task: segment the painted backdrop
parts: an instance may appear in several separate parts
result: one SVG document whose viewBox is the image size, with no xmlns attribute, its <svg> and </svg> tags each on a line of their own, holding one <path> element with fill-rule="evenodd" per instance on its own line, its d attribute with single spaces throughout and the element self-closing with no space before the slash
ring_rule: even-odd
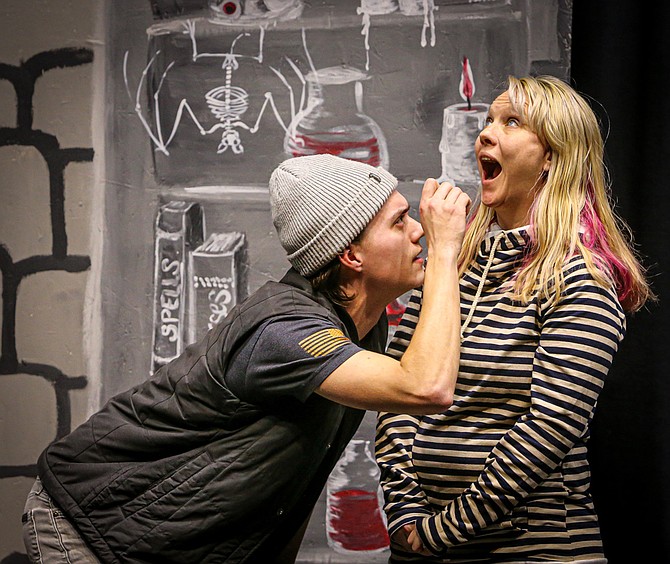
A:
<svg viewBox="0 0 670 564">
<path fill-rule="evenodd" d="M 272 227 L 266 185 L 271 170 L 287 156 L 327 152 L 388 167 L 400 180 L 400 190 L 416 205 L 424 177 L 450 179 L 476 195 L 477 179 L 472 146 L 490 101 L 508 74 L 546 73 L 569 77 L 571 3 L 566 0 L 309 0 L 226 1 L 222 0 L 116 0 L 97 7 L 105 47 L 95 55 L 91 43 L 52 45 L 26 53 L 22 61 L 0 59 L 0 79 L 16 97 L 7 98 L 0 145 L 26 147 L 45 162 L 44 198 L 32 197 L 50 230 L 50 246 L 42 248 L 39 229 L 24 250 L 12 237 L 12 229 L 0 232 L 3 297 L 1 384 L 10 397 L 29 382 L 45 382 L 54 395 L 44 400 L 51 413 L 39 438 L 7 449 L 0 462 L 0 483 L 22 478 L 16 494 L 3 494 L 17 514 L 34 472 L 34 459 L 47 441 L 66 433 L 82 416 L 70 403 L 70 397 L 85 397 L 90 412 L 114 394 L 138 382 L 175 355 L 263 282 L 281 276 L 288 265 Z M 302 562 L 381 562 L 387 559 L 387 541 L 377 501 L 375 468 L 371 453 L 374 419 L 370 413 L 333 474 L 315 510 L 298 559 Z M 83 291 L 69 296 L 81 313 L 70 317 L 75 324 L 89 318 L 85 359 L 71 367 L 65 347 L 41 355 L 16 345 L 22 324 L 34 313 L 19 299 L 36 273 L 79 273 L 94 291 L 86 301 Z M 31 84 L 56 68 L 86 68 L 95 62 L 101 71 L 95 101 L 99 117 L 95 152 L 89 138 L 71 139 L 67 128 L 52 133 L 33 124 L 32 111 L 45 100 L 32 96 Z M 85 215 L 101 238 L 97 247 L 85 244 L 73 250 L 67 223 L 69 171 L 75 163 L 88 163 L 97 162 Z M 13 402 L 2 437 L 9 437 L 36 409 Z M 356 507 L 341 505 L 342 493 L 355 489 L 370 494 Z M 0 557 L 21 551 L 17 525 Z M 391 323 L 396 322 L 403 309 L 403 299 L 388 305 Z M 63 295 L 39 294 L 50 304 L 62 303 Z M 18 165 L 32 171 L 32 161 L 23 159 Z M 12 185 L 11 199 L 24 193 Z"/>
<path fill-rule="evenodd" d="M 116 179 L 106 197 L 118 215 L 107 220 L 124 228 L 110 238 L 105 271 L 116 306 L 105 319 L 112 344 L 104 353 L 103 397 L 119 391 L 175 355 L 267 279 L 280 276 L 288 266 L 271 224 L 266 184 L 273 167 L 289 156 L 328 152 L 389 168 L 401 181 L 400 190 L 416 205 L 426 175 L 452 180 L 476 195 L 478 181 L 472 145 L 487 113 L 487 104 L 507 75 L 545 72 L 568 78 L 570 16 L 567 3 L 493 0 L 475 2 L 424 0 L 286 0 L 282 2 L 170 1 L 147 2 L 146 11 L 129 2 L 117 2 L 110 21 L 110 129 L 109 174 Z M 299 557 L 303 562 L 382 562 L 388 558 L 386 537 L 377 501 L 376 470 L 371 452 L 374 418 L 370 413 L 333 474 L 314 512 Z M 356 503 L 342 504 L 349 491 L 365 492 Z M 388 306 L 393 320 L 403 311 L 402 300 Z"/>
</svg>

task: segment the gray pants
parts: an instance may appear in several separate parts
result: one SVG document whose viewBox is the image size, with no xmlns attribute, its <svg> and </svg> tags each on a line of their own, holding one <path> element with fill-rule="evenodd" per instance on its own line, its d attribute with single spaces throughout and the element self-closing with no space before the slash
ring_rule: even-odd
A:
<svg viewBox="0 0 670 564">
<path fill-rule="evenodd" d="M 73 564 L 99 564 L 99 561 L 81 537 L 73 525 L 55 504 L 43 487 L 41 481 L 37 478 L 27 498 L 23 518 L 23 537 L 29 561 L 33 563 L 56 564 L 64 563 Z"/>
</svg>

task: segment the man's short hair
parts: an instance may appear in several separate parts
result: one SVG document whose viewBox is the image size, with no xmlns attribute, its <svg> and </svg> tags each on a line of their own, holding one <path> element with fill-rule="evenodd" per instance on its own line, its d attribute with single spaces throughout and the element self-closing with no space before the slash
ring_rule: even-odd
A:
<svg viewBox="0 0 670 564">
<path fill-rule="evenodd" d="M 348 294 L 342 289 L 340 277 L 342 266 L 338 257 L 331 261 L 331 262 L 308 278 L 314 290 L 319 292 L 325 296 L 332 302 L 340 306 L 344 306 L 355 297 Z"/>
</svg>

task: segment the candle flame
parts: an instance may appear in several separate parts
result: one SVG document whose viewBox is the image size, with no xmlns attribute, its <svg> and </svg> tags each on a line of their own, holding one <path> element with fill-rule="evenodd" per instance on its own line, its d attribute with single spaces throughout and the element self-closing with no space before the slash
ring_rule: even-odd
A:
<svg viewBox="0 0 670 564">
<path fill-rule="evenodd" d="M 470 107 L 470 103 L 475 91 L 474 79 L 473 78 L 471 66 L 467 57 L 463 57 L 461 78 L 459 86 L 460 95 L 464 100 L 468 102 L 468 106 Z"/>
</svg>

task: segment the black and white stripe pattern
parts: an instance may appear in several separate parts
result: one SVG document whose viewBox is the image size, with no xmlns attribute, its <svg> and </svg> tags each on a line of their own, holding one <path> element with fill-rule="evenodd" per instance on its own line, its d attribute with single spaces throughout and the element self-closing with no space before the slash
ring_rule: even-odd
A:
<svg viewBox="0 0 670 564">
<path fill-rule="evenodd" d="M 613 290 L 597 285 L 580 256 L 565 263 L 565 291 L 559 301 L 551 306 L 539 298 L 526 305 L 511 300 L 509 289 L 526 244 L 524 231 L 516 230 L 492 235 L 482 243 L 476 261 L 461 278 L 461 322 L 470 318 L 463 335 L 460 370 L 453 405 L 446 413 L 422 417 L 381 413 L 378 422 L 376 450 L 381 472 L 390 534 L 418 518 L 419 533 L 425 545 L 441 556 L 434 559 L 418 558 L 423 562 L 468 562 L 573 561 L 603 558 L 598 522 L 590 495 L 590 473 L 585 447 L 596 403 L 614 355 L 625 331 L 625 316 Z M 419 317 L 421 293 L 416 290 L 389 347 L 389 354 L 398 358 L 406 348 Z M 411 556 L 394 549 L 393 561 L 413 560 Z"/>
</svg>

